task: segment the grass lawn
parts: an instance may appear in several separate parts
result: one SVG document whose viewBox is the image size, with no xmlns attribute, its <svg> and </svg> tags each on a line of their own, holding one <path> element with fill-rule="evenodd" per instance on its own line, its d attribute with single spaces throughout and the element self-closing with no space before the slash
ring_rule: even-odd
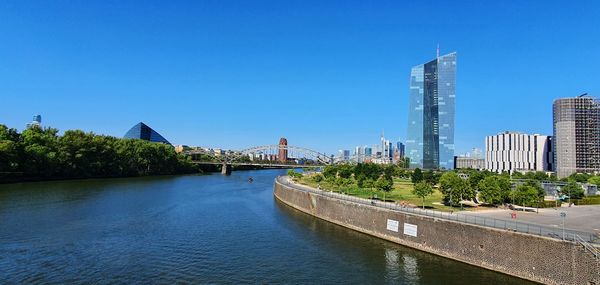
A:
<svg viewBox="0 0 600 285">
<path fill-rule="evenodd" d="M 381 200 L 385 199 L 389 202 L 399 202 L 403 201 L 422 207 L 422 199 L 412 193 L 413 187 L 413 183 L 409 180 L 394 178 L 394 188 L 391 192 L 385 193 L 374 189 L 360 188 L 355 184 L 345 187 L 339 187 L 323 181 L 319 183 L 314 182 L 311 176 L 303 176 L 298 182 L 302 184 L 316 188 L 319 184 L 321 189 L 331 191 L 343 193 L 363 198 L 370 198 L 374 195 Z M 437 190 L 435 190 L 433 194 L 425 198 L 425 208 L 435 209 L 443 211 L 455 211 L 458 209 L 442 205 L 440 205 L 443 197 L 442 193 Z"/>
</svg>

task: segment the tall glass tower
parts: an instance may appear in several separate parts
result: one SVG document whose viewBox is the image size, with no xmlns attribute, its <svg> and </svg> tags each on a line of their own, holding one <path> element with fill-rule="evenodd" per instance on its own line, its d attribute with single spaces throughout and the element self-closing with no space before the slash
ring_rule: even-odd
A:
<svg viewBox="0 0 600 285">
<path fill-rule="evenodd" d="M 409 103 L 408 122 L 406 146 L 406 155 L 410 160 L 410 168 L 417 168 L 436 169 L 440 168 L 449 169 L 453 168 L 454 146 L 455 91 L 456 65 L 456 52 L 440 56 L 430 62 L 411 68 Z"/>
</svg>

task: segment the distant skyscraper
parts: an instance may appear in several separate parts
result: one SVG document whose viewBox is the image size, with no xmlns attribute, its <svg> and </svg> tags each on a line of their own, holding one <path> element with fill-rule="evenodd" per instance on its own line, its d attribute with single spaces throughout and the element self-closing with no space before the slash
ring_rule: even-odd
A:
<svg viewBox="0 0 600 285">
<path fill-rule="evenodd" d="M 558 99 L 553 102 L 553 120 L 555 152 L 555 164 L 557 175 L 560 179 L 574 173 L 594 173 L 600 171 L 600 102 L 596 99 L 585 94 L 578 97 Z"/>
<path fill-rule="evenodd" d="M 339 159 L 342 161 L 348 161 L 350 158 L 350 150 L 339 150 Z"/>
<path fill-rule="evenodd" d="M 454 134 L 455 98 L 456 52 L 439 57 L 427 63 L 413 67 L 411 71 L 408 120 L 406 147 L 406 155 L 410 160 L 410 164 L 412 168 L 420 167 L 430 169 L 441 168 L 452 169 L 454 162 Z"/>
<path fill-rule="evenodd" d="M 282 137 L 279 141 L 278 160 L 281 162 L 286 162 L 288 157 L 288 152 L 287 148 L 288 142 L 287 144 L 287 139 Z"/>
<path fill-rule="evenodd" d="M 32 126 L 41 126 L 42 119 L 40 114 L 33 116 L 33 121 L 28 124 L 27 125 L 28 128 Z"/>
<path fill-rule="evenodd" d="M 397 146 L 396 149 L 400 158 L 404 157 L 405 155 L 405 145 L 401 142 L 397 142 Z"/>
<path fill-rule="evenodd" d="M 370 158 L 373 154 L 372 148 L 367 146 L 366 147 L 365 145 L 364 150 L 365 157 L 369 157 Z"/>
<path fill-rule="evenodd" d="M 365 162 L 364 161 L 365 155 L 365 147 L 358 146 L 356 147 L 355 148 L 355 152 L 354 154 L 356 158 L 356 162 L 359 163 Z"/>
<path fill-rule="evenodd" d="M 158 133 L 148 126 L 142 122 L 140 122 L 134 126 L 125 134 L 124 138 L 137 139 L 147 140 L 147 141 L 164 143 L 169 144 L 171 143 L 168 141 Z"/>
</svg>

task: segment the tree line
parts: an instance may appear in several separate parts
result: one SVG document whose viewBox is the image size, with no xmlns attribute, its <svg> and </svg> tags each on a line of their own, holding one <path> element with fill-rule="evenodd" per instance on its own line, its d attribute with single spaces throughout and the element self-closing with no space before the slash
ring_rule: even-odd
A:
<svg viewBox="0 0 600 285">
<path fill-rule="evenodd" d="M 198 168 L 193 164 L 189 158 L 176 153 L 172 146 L 165 144 L 136 139 L 125 139 L 96 134 L 79 130 L 67 130 L 62 136 L 58 134 L 58 129 L 33 125 L 29 127 L 20 133 L 15 129 L 0 124 L 0 173 L 19 173 L 21 177 L 50 178 L 124 177 L 133 176 L 190 173 L 197 172 Z"/>
<path fill-rule="evenodd" d="M 368 163 L 353 164 L 327 165 L 320 174 L 315 175 L 311 178 L 317 183 L 323 181 L 341 188 L 355 185 L 361 188 L 375 189 L 386 192 L 393 190 L 393 182 L 392 177 L 410 179 L 414 186 L 413 194 L 423 199 L 432 194 L 436 188 L 443 194 L 443 204 L 450 206 L 460 206 L 462 201 L 469 200 L 494 205 L 498 205 L 506 203 L 534 207 L 541 206 L 545 193 L 541 181 L 558 181 L 555 176 L 548 176 L 545 172 L 516 173 L 511 176 L 507 173 L 500 174 L 488 171 L 470 170 L 456 170 L 446 171 L 422 170 L 418 168 L 412 170 L 406 169 L 398 165 L 383 165 Z M 561 187 L 561 193 L 565 194 L 574 199 L 581 199 L 584 195 L 584 189 L 577 183 L 590 182 L 600 182 L 600 176 L 596 176 L 584 174 L 575 174 L 564 180 L 567 184 Z"/>
</svg>

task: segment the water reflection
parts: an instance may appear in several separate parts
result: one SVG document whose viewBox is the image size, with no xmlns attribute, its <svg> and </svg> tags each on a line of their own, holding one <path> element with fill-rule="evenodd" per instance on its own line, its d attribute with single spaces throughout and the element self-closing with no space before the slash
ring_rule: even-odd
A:
<svg viewBox="0 0 600 285">
<path fill-rule="evenodd" d="M 48 182 L 0 185 L 0 284 L 29 283 L 82 283 L 214 283 L 361 284 L 448 284 L 466 274 L 475 283 L 513 284 L 526 283 L 521 280 L 424 253 L 341 227 L 295 210 L 276 201 L 272 195 L 273 179 L 286 170 L 240 171 L 227 178 L 221 175 L 164 177 Z M 254 180 L 251 184 L 247 179 L 250 175 Z"/>
</svg>

